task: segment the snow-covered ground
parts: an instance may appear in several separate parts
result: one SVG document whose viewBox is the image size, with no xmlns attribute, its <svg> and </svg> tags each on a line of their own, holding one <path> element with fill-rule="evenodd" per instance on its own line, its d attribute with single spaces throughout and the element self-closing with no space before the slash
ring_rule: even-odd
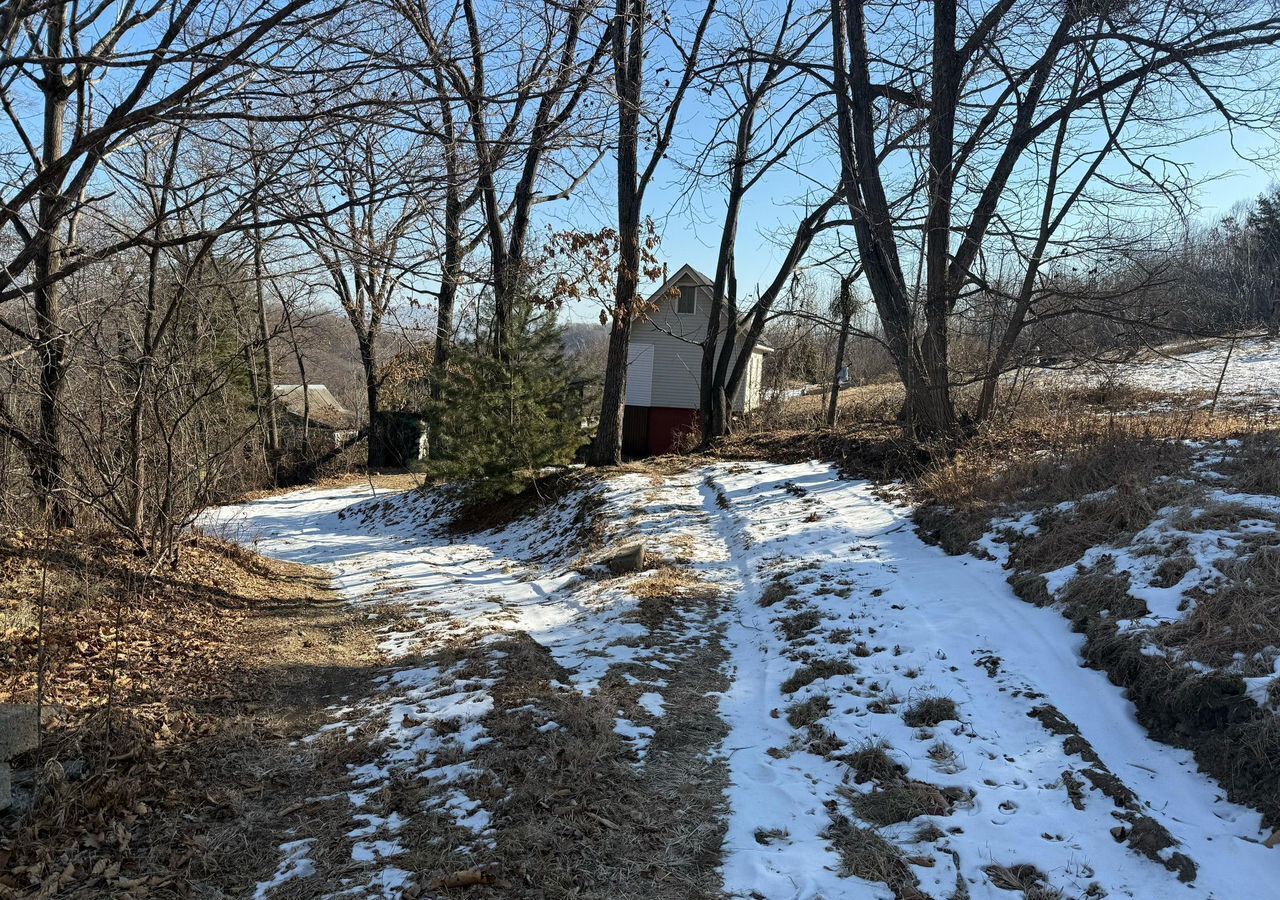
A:
<svg viewBox="0 0 1280 900">
<path fill-rule="evenodd" d="M 727 770 L 729 815 L 719 875 L 728 896 L 775 898 L 892 898 L 889 885 L 859 877 L 841 851 L 840 828 L 869 826 L 863 814 L 890 783 L 854 783 L 847 754 L 883 740 L 901 773 L 893 782 L 926 792 L 937 808 L 876 830 L 899 849 L 907 875 L 929 897 L 1009 898 L 1006 872 L 1038 872 L 1065 896 L 1240 898 L 1264 895 L 1280 878 L 1280 849 L 1264 848 L 1259 814 L 1227 802 L 1186 752 L 1150 741 L 1118 688 L 1080 662 L 1080 639 L 1058 613 L 1017 600 L 997 562 L 945 555 L 916 537 L 908 510 L 878 497 L 868 483 L 841 479 L 828 465 L 734 464 L 701 467 L 675 474 L 624 473 L 593 488 L 597 511 L 613 536 L 645 539 L 651 556 L 678 561 L 727 598 L 713 623 L 688 617 L 686 638 L 722 641 L 729 684 L 718 703 L 729 734 L 711 754 Z M 616 727 L 640 759 L 669 706 L 664 675 L 680 665 L 680 651 L 637 639 L 645 626 L 634 617 L 646 572 L 612 578 L 584 572 L 576 528 L 579 496 L 503 530 L 456 540 L 441 525 L 448 506 L 438 494 L 379 494 L 344 488 L 301 491 L 216 511 L 203 523 L 266 554 L 328 568 L 351 601 L 398 616 L 383 638 L 391 662 L 373 697 L 351 697 L 329 727 L 361 740 L 361 724 L 377 723 L 376 762 L 350 769 L 351 868 L 333 894 L 399 897 L 417 875 L 396 864 L 411 823 L 368 806 L 379 787 L 406 775 L 436 786 L 431 814 L 450 818 L 479 852 L 502 840 L 493 803 L 474 758 L 489 740 L 494 686 L 504 677 L 501 651 L 489 651 L 483 672 L 419 663 L 425 652 L 451 641 L 486 648 L 503 634 L 524 633 L 546 648 L 569 676 L 559 689 L 590 695 L 611 671 L 645 672 L 635 714 L 618 716 Z M 282 834 L 280 870 L 259 892 L 267 898 L 289 881 L 317 877 L 305 838 Z M 1139 818 L 1164 827 L 1175 843 L 1148 859 L 1124 840 Z M 907 724 L 903 715 L 927 697 L 951 700 L 955 714 L 930 724 Z M 1197 867 L 1190 885 L 1177 877 L 1183 856 Z M 538 730 L 565 727 L 548 719 Z"/>
<path fill-rule="evenodd" d="M 1071 373 L 1071 377 L 1096 381 L 1111 378 L 1142 388 L 1160 392 L 1204 395 L 1206 405 L 1222 377 L 1219 403 L 1253 404 L 1273 409 L 1280 405 L 1280 340 L 1269 341 L 1262 338 L 1247 338 L 1233 343 L 1225 339 L 1211 347 L 1184 355 L 1154 354 L 1143 360 L 1122 365 L 1090 367 Z"/>
</svg>

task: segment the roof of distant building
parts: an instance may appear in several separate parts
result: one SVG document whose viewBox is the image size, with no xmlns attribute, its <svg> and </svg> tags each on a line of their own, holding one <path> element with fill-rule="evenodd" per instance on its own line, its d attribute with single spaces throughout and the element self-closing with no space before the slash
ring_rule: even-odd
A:
<svg viewBox="0 0 1280 900">
<path fill-rule="evenodd" d="M 337 429 L 351 428 L 355 426 L 356 418 L 355 414 L 343 406 L 324 384 L 309 384 L 305 386 L 297 384 L 274 385 L 273 392 L 276 402 L 288 412 L 300 419 L 307 413 L 312 423 Z"/>
</svg>

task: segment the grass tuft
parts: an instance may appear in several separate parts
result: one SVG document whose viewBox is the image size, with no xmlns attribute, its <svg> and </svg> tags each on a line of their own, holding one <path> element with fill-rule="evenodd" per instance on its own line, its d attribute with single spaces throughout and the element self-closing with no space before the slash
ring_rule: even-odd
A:
<svg viewBox="0 0 1280 900">
<path fill-rule="evenodd" d="M 925 896 L 919 889 L 917 880 L 897 848 L 873 829 L 855 825 L 848 817 L 836 814 L 823 835 L 840 855 L 841 865 L 840 874 L 845 877 L 855 877 L 888 885 L 898 900 L 920 900 Z"/>
<path fill-rule="evenodd" d="M 878 826 L 886 826 L 908 821 L 923 816 L 939 816 L 949 814 L 950 804 L 937 787 L 922 782 L 904 781 L 889 784 L 865 794 L 851 793 L 850 799 L 856 813 L 864 820 Z"/>
<path fill-rule="evenodd" d="M 889 754 L 890 744 L 883 739 L 870 739 L 849 755 L 846 760 L 854 775 L 855 782 L 860 784 L 869 781 L 885 783 L 902 778 L 906 772 L 905 767 L 893 760 Z"/>
<path fill-rule="evenodd" d="M 786 711 L 786 719 L 791 726 L 797 728 L 803 728 L 814 724 L 825 715 L 829 713 L 832 707 L 830 700 L 824 695 L 818 695 L 806 700 L 790 705 Z"/>
<path fill-rule="evenodd" d="M 941 697 L 924 697 L 910 703 L 902 715 L 903 721 L 910 727 L 933 727 L 945 721 L 958 720 L 958 710 L 954 701 L 949 698 Z"/>
<path fill-rule="evenodd" d="M 851 664 L 842 660 L 822 659 L 803 666 L 794 673 L 781 685 L 780 689 L 783 694 L 791 694 L 818 680 L 836 676 L 854 674 L 855 670 Z"/>
</svg>

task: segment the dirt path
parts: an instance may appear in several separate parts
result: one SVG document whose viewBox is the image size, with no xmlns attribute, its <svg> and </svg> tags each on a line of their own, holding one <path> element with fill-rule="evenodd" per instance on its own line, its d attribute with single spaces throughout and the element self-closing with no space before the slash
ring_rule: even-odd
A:
<svg viewBox="0 0 1280 900">
<path fill-rule="evenodd" d="M 1177 896 L 1235 899 L 1280 876 L 1280 854 L 1260 845 L 1258 814 L 1224 802 L 1186 753 L 1149 741 L 1118 690 L 1080 664 L 1077 638 L 1058 614 L 1017 601 L 995 564 L 941 554 L 916 538 L 905 512 L 822 465 L 735 464 L 680 472 L 624 473 L 498 531 L 459 537 L 442 528 L 449 511 L 439 495 L 377 494 L 354 488 L 299 492 L 221 511 L 218 527 L 272 556 L 326 567 L 354 603 L 389 619 L 380 640 L 391 661 L 373 693 L 337 707 L 319 740 L 346 772 L 309 820 L 281 839 L 281 867 L 258 888 L 261 897 L 422 896 L 466 883 L 477 897 L 998 897 Z M 652 562 L 645 572 L 611 576 L 590 567 L 596 547 L 645 538 Z"/>
</svg>

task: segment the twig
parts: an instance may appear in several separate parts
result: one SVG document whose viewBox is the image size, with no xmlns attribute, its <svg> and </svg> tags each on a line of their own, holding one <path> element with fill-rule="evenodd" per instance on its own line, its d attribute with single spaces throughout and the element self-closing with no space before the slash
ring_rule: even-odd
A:
<svg viewBox="0 0 1280 900">
<path fill-rule="evenodd" d="M 1222 386 L 1225 379 L 1225 375 L 1236 344 L 1236 337 L 1233 336 L 1228 346 L 1228 350 L 1223 363 L 1211 401 L 1209 412 L 1210 418 L 1214 415 Z"/>
<path fill-rule="evenodd" d="M 48 509 L 45 509 L 45 535 L 41 563 L 41 575 L 37 630 L 37 681 L 36 704 L 37 756 L 43 765 L 43 703 L 45 684 L 46 647 L 45 640 L 45 616 L 48 588 L 47 584 L 48 562 L 51 540 L 51 517 Z"/>
</svg>

